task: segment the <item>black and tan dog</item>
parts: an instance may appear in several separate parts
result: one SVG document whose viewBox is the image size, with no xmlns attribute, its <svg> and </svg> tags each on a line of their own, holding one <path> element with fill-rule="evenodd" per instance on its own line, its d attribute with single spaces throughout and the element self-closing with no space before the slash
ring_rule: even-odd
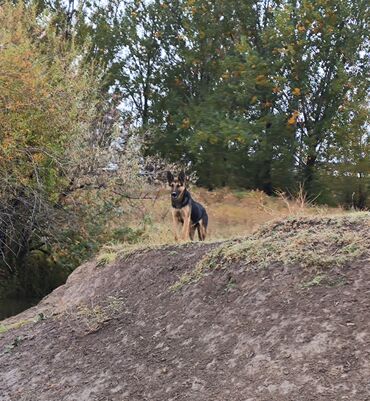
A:
<svg viewBox="0 0 370 401">
<path fill-rule="evenodd" d="M 204 207 L 197 202 L 193 200 L 186 186 L 187 182 L 185 174 L 182 170 L 176 179 L 171 172 L 167 172 L 167 176 L 168 182 L 171 188 L 171 197 L 172 213 L 175 236 L 176 241 L 180 239 L 185 240 L 189 238 L 192 240 L 194 239 L 195 230 L 197 230 L 199 238 L 202 242 L 206 238 L 208 221 L 208 216 Z"/>
</svg>

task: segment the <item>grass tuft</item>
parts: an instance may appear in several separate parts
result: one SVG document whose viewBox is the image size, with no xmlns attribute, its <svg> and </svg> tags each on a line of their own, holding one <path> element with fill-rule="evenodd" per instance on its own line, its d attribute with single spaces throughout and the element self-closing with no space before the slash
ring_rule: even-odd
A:
<svg viewBox="0 0 370 401">
<path fill-rule="evenodd" d="M 109 251 L 102 251 L 97 257 L 97 261 L 96 266 L 99 267 L 103 267 L 114 262 L 117 258 L 118 255 L 117 252 Z"/>
<path fill-rule="evenodd" d="M 72 318 L 77 317 L 80 327 L 82 327 L 85 332 L 90 333 L 98 331 L 101 328 L 107 323 L 113 319 L 123 310 L 124 306 L 124 301 L 122 297 L 113 296 L 109 296 L 103 302 L 99 304 L 95 304 L 91 303 L 90 305 L 83 304 L 78 306 L 76 312 L 68 312 Z M 72 321 L 75 319 L 69 319 Z"/>
<path fill-rule="evenodd" d="M 7 325 L 0 324 L 0 335 L 9 331 L 9 330 L 18 329 L 26 325 L 30 324 L 34 324 L 40 322 L 41 320 L 45 320 L 45 315 L 44 317 L 43 313 L 38 313 L 40 314 L 36 315 L 34 319 L 28 319 L 20 320 L 14 323 Z"/>
</svg>

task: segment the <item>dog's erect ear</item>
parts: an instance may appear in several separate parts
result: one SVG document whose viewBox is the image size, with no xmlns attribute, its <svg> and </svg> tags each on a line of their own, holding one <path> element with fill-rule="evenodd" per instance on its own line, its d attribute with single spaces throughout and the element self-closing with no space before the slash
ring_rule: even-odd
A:
<svg viewBox="0 0 370 401">
<path fill-rule="evenodd" d="M 183 170 L 179 173 L 178 177 L 179 181 L 183 184 L 184 184 L 186 180 L 186 176 L 184 171 Z"/>
<path fill-rule="evenodd" d="M 172 173 L 169 171 L 167 171 L 167 179 L 169 184 L 170 184 L 174 181 L 174 177 Z"/>
</svg>

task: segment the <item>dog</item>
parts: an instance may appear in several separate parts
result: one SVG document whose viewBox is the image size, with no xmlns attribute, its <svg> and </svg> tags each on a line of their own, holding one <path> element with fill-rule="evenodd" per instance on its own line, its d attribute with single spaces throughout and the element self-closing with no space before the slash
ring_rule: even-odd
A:
<svg viewBox="0 0 370 401">
<path fill-rule="evenodd" d="M 207 235 L 208 217 L 206 210 L 201 204 L 193 200 L 187 188 L 187 180 L 184 171 L 181 171 L 177 178 L 168 170 L 167 175 L 168 184 L 171 188 L 171 200 L 173 225 L 175 236 L 175 240 L 179 241 L 179 230 L 180 232 L 180 239 L 185 240 L 189 239 L 193 241 L 195 232 L 197 229 L 199 240 L 204 241 Z"/>
</svg>

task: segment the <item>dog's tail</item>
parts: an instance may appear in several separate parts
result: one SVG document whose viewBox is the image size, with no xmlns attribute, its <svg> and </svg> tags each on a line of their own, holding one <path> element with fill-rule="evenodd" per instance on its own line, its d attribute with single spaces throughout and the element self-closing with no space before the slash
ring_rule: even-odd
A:
<svg viewBox="0 0 370 401">
<path fill-rule="evenodd" d="M 208 215 L 206 211 L 204 209 L 204 213 L 202 218 L 205 229 L 207 229 L 208 225 Z"/>
</svg>

